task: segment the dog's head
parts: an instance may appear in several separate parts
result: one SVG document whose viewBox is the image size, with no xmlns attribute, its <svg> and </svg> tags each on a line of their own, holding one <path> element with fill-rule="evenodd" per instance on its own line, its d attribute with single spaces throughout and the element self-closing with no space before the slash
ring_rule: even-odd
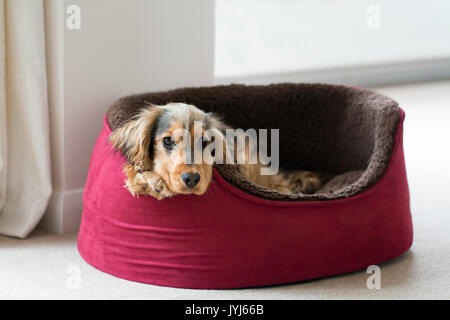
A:
<svg viewBox="0 0 450 320">
<path fill-rule="evenodd" d="M 138 172 L 152 171 L 158 174 L 173 193 L 202 195 L 208 188 L 212 175 L 212 162 L 204 159 L 202 155 L 204 150 L 211 141 L 210 137 L 205 137 L 205 131 L 213 131 L 220 134 L 224 131 L 225 127 L 213 114 L 205 112 L 192 105 L 181 103 L 172 103 L 162 106 L 150 105 L 134 117 L 123 126 L 115 130 L 110 137 L 110 141 L 116 150 L 120 151 L 127 159 L 128 163 L 134 166 Z M 198 156 L 202 158 L 198 162 Z"/>
</svg>

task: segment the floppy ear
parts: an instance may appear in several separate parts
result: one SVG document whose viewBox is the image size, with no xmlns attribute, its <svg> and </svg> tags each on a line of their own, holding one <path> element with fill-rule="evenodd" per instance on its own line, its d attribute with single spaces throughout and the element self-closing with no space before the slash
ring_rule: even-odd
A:
<svg viewBox="0 0 450 320">
<path fill-rule="evenodd" d="M 117 129 L 110 135 L 109 139 L 116 151 L 120 151 L 127 159 L 128 162 L 143 171 L 150 171 L 152 168 L 151 144 L 155 123 L 162 111 L 161 107 L 152 105 L 139 113 L 123 126 Z"/>
</svg>

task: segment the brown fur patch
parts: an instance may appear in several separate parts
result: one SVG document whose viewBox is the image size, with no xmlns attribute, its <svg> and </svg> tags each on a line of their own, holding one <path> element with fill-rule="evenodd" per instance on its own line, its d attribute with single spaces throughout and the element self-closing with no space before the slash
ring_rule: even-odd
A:
<svg viewBox="0 0 450 320">
<path fill-rule="evenodd" d="M 149 151 L 151 140 L 151 135 L 156 120 L 163 110 L 157 106 L 152 106 L 142 110 L 138 115 L 121 127 L 116 130 L 110 135 L 109 140 L 115 149 L 121 152 L 127 159 L 130 164 L 132 164 L 142 171 L 148 171 L 152 169 L 152 160 Z"/>
</svg>

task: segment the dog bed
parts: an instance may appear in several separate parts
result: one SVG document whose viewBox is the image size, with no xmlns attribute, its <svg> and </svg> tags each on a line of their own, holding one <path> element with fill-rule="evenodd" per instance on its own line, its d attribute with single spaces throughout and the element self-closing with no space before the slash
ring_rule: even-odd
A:
<svg viewBox="0 0 450 320">
<path fill-rule="evenodd" d="M 408 187 L 405 169 L 402 139 L 404 113 L 392 99 L 368 89 L 324 84 L 277 84 L 266 86 L 252 86 L 236 85 L 179 89 L 165 92 L 141 94 L 122 98 L 111 106 L 104 119 L 104 126 L 94 149 L 84 193 L 84 207 L 78 242 L 79 252 L 88 263 L 105 272 L 128 280 L 173 287 L 218 289 L 269 285 L 300 281 L 358 270 L 399 256 L 411 247 L 413 236 Z M 238 174 L 233 166 L 215 166 L 213 180 L 207 192 L 203 196 L 181 195 L 161 200 L 148 196 L 134 197 L 124 188 L 123 157 L 112 150 L 107 138 L 113 130 L 121 126 L 147 103 L 162 104 L 173 102 L 185 102 L 220 115 L 226 123 L 236 128 L 280 128 L 280 166 L 286 169 L 306 169 L 320 172 L 323 182 L 322 188 L 314 194 L 285 194 L 256 185 Z"/>
</svg>

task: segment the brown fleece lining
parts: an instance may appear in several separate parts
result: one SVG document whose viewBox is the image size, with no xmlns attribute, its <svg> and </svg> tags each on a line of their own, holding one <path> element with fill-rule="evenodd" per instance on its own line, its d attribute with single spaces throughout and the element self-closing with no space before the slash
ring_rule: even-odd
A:
<svg viewBox="0 0 450 320">
<path fill-rule="evenodd" d="M 234 166 L 226 165 L 216 165 L 217 169 L 228 182 L 249 193 L 267 199 L 297 201 L 334 199 L 352 196 L 369 188 L 381 178 L 387 167 L 395 141 L 395 135 L 400 117 L 400 111 L 396 102 L 386 96 L 364 88 L 319 84 L 295 84 L 286 83 L 264 86 L 254 86 L 236 85 L 178 89 L 164 92 L 150 93 L 129 96 L 120 99 L 110 107 L 107 116 L 108 122 L 113 130 L 121 126 L 144 106 L 146 102 L 162 105 L 171 102 L 181 102 L 192 104 L 205 111 L 217 113 L 225 123 L 235 128 L 280 129 L 280 166 L 284 169 L 299 169 L 316 171 L 321 173 L 323 185 L 319 191 L 311 195 L 282 193 L 259 186 L 247 180 L 239 174 Z"/>
</svg>

